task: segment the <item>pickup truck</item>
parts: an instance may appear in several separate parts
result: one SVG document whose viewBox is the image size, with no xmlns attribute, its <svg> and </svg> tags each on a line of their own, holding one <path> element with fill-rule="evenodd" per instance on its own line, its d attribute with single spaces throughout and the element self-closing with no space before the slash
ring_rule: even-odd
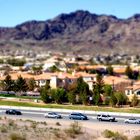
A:
<svg viewBox="0 0 140 140">
<path fill-rule="evenodd" d="M 109 116 L 111 115 L 107 115 L 101 114 L 103 115 L 97 115 L 97 119 L 100 121 L 107 121 L 114 122 L 115 121 L 115 117 Z"/>
</svg>

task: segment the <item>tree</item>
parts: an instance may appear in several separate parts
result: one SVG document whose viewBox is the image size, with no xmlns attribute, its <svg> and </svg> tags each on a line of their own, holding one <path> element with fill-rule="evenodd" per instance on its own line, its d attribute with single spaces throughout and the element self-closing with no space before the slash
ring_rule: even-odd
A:
<svg viewBox="0 0 140 140">
<path fill-rule="evenodd" d="M 44 87 L 42 88 L 41 89 L 40 93 L 42 101 L 45 103 L 49 103 L 50 101 L 49 94 L 48 96 L 48 92 Z"/>
<path fill-rule="evenodd" d="M 75 93 L 71 91 L 72 92 L 68 92 L 68 99 L 69 103 L 74 104 L 76 103 L 76 94 Z"/>
<path fill-rule="evenodd" d="M 133 106 L 133 107 L 138 105 L 139 102 L 138 97 L 136 94 L 134 94 L 132 99 L 131 102 L 131 106 Z"/>
<path fill-rule="evenodd" d="M 114 75 L 113 67 L 111 65 L 107 67 L 107 74 L 112 75 Z"/>
<path fill-rule="evenodd" d="M 90 93 L 89 87 L 87 83 L 85 82 L 84 81 L 82 77 L 79 77 L 77 80 L 77 86 L 76 91 L 79 95 L 80 99 L 83 104 L 87 104 L 88 102 L 88 96 Z"/>
<path fill-rule="evenodd" d="M 103 80 L 102 75 L 98 74 L 96 77 L 96 83 L 97 84 L 93 85 L 93 101 L 95 105 L 99 105 L 99 104 L 101 100 L 100 94 L 102 94 L 104 90 L 103 89 L 104 85 L 104 81 Z"/>
<path fill-rule="evenodd" d="M 9 59 L 8 58 L 7 63 L 13 66 L 22 66 L 26 63 L 25 59 L 17 59 L 13 58 L 15 59 Z"/>
<path fill-rule="evenodd" d="M 0 59 L 0 64 L 3 64 L 4 62 L 4 60 L 2 59 Z"/>
<path fill-rule="evenodd" d="M 115 106 L 117 103 L 117 99 L 114 94 L 113 92 L 110 97 L 110 104 L 111 106 Z"/>
<path fill-rule="evenodd" d="M 49 68 L 51 72 L 57 72 L 58 71 L 59 72 L 60 71 L 55 65 Z"/>
<path fill-rule="evenodd" d="M 77 82 L 75 82 L 73 83 L 68 85 L 67 90 L 68 92 L 72 92 L 76 94 L 77 90 Z"/>
<path fill-rule="evenodd" d="M 116 92 L 115 94 L 115 98 L 116 96 L 117 101 L 116 105 L 118 106 L 123 105 L 127 103 L 127 99 L 128 100 L 126 95 L 120 92 Z"/>
<path fill-rule="evenodd" d="M 93 96 L 93 102 L 95 105 L 99 105 L 101 97 L 99 93 L 98 94 L 98 90 L 96 86 L 93 91 L 94 95 Z"/>
<path fill-rule="evenodd" d="M 104 96 L 111 96 L 111 95 L 113 91 L 112 86 L 110 85 L 104 85 L 103 89 L 104 87 Z"/>
<path fill-rule="evenodd" d="M 125 73 L 128 77 L 129 79 L 133 79 L 133 72 L 131 68 L 129 67 L 131 66 L 127 66 L 125 72 Z"/>
<path fill-rule="evenodd" d="M 52 98 L 56 103 L 61 104 L 64 102 L 65 102 L 66 98 L 66 93 L 64 89 L 62 88 L 58 88 L 56 89 L 52 89 L 51 92 Z"/>
<path fill-rule="evenodd" d="M 77 98 L 78 93 L 77 95 L 77 82 L 75 82 L 73 83 L 68 85 L 67 92 L 68 101 L 72 104 L 76 104 L 74 103 L 78 102 L 76 96 Z"/>
<path fill-rule="evenodd" d="M 34 74 L 38 74 L 42 73 L 42 65 L 38 66 L 33 66 L 32 69 L 34 73 Z"/>
<path fill-rule="evenodd" d="M 88 101 L 88 95 L 86 91 L 83 91 L 83 93 L 80 93 L 80 99 L 83 105 L 87 105 Z"/>
<path fill-rule="evenodd" d="M 18 80 L 17 78 L 15 85 L 16 83 L 15 90 L 15 91 L 19 92 L 20 95 L 22 92 L 26 92 L 28 88 L 28 86 L 25 79 L 20 76 L 19 75 Z"/>
<path fill-rule="evenodd" d="M 36 83 L 34 78 L 30 78 L 32 79 L 29 79 L 28 83 L 27 81 L 29 91 L 34 91 L 35 87 L 36 87 Z"/>
<path fill-rule="evenodd" d="M 40 89 L 41 98 L 44 103 L 49 103 L 50 101 L 50 86 L 48 82 L 46 82 L 45 86 Z"/>
<path fill-rule="evenodd" d="M 7 75 L 3 81 L 1 85 L 2 85 L 3 89 L 3 90 L 8 91 L 12 91 L 14 87 L 14 81 L 12 80 L 10 75 Z"/>
</svg>

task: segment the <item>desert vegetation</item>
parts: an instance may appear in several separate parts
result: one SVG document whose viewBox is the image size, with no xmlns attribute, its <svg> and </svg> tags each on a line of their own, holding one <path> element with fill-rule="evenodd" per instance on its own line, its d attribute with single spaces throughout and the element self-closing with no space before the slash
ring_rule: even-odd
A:
<svg viewBox="0 0 140 140">
<path fill-rule="evenodd" d="M 66 124 L 61 121 L 53 122 L 53 123 L 50 121 L 38 121 L 26 119 L 12 119 L 5 117 L 1 117 L 0 120 L 0 139 L 9 140 L 103 140 L 104 138 L 107 140 L 139 140 L 140 136 L 138 135 L 131 135 L 131 137 L 128 135 L 124 133 L 112 131 L 107 129 L 105 130 L 98 130 L 98 133 L 95 133 L 96 130 L 93 129 L 93 130 L 88 129 L 81 123 L 77 121 L 72 121 L 71 123 L 67 124 Z"/>
<path fill-rule="evenodd" d="M 24 120 L 20 119 L 16 120 L 9 119 L 5 117 L 0 119 L 0 139 L 9 140 L 47 140 L 68 140 L 75 139 L 80 140 L 85 137 L 86 137 L 89 139 L 93 137 L 89 135 L 88 136 L 87 132 L 83 131 L 83 129 L 81 125 L 77 122 L 73 122 L 70 126 L 66 127 L 62 126 L 63 125 L 59 122 L 55 122 L 57 123 L 55 125 L 51 125 L 46 122 L 40 122 L 29 120 Z"/>
</svg>

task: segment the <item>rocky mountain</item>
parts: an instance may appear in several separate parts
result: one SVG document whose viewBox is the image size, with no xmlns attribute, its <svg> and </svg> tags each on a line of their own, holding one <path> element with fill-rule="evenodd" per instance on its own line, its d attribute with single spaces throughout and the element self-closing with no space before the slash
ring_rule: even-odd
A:
<svg viewBox="0 0 140 140">
<path fill-rule="evenodd" d="M 29 21 L 16 26 L 12 28 L 0 28 L 0 47 L 7 46 L 16 46 L 20 47 L 25 46 L 32 47 L 36 46 L 37 47 L 44 47 L 49 50 L 61 51 L 66 52 L 71 52 L 87 54 L 91 54 L 104 53 L 102 54 L 111 53 L 121 53 L 136 54 L 140 52 L 140 14 L 137 14 L 127 19 L 118 19 L 117 17 L 110 15 L 111 16 L 105 15 L 100 15 L 92 14 L 87 11 L 78 10 L 80 11 L 73 12 L 69 14 L 62 14 L 58 16 L 53 19 L 44 21 Z"/>
</svg>

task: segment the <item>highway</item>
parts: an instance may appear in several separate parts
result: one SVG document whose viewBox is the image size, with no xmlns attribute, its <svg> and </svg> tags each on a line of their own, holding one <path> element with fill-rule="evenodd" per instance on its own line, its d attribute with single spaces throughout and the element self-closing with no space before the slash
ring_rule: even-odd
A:
<svg viewBox="0 0 140 140">
<path fill-rule="evenodd" d="M 45 119 L 44 114 L 48 112 L 44 111 L 39 111 L 29 110 L 19 109 L 22 113 L 22 115 L 9 115 L 5 114 L 6 109 L 4 109 L 0 108 L 0 117 L 4 117 L 4 116 L 12 118 L 21 119 L 29 119 L 33 120 L 31 119 L 35 120 L 44 121 L 53 120 L 51 119 L 46 118 Z M 124 120 L 130 117 L 126 116 L 113 116 L 117 119 L 116 120 L 115 122 L 104 122 L 106 121 L 99 122 L 96 117 L 96 114 L 90 115 L 92 114 L 85 114 L 88 116 L 89 120 L 85 120 L 85 121 L 96 124 L 102 123 L 103 124 L 108 124 L 108 125 L 110 124 L 126 126 L 127 125 L 140 126 L 140 124 L 126 124 L 125 125 Z M 63 118 L 59 120 L 61 121 L 63 120 L 65 121 L 69 121 L 67 122 L 73 121 L 68 118 L 70 117 L 68 117 L 71 112 L 67 113 L 65 113 L 57 112 L 62 115 Z M 80 120 L 78 121 L 82 121 L 84 120 Z"/>
</svg>

